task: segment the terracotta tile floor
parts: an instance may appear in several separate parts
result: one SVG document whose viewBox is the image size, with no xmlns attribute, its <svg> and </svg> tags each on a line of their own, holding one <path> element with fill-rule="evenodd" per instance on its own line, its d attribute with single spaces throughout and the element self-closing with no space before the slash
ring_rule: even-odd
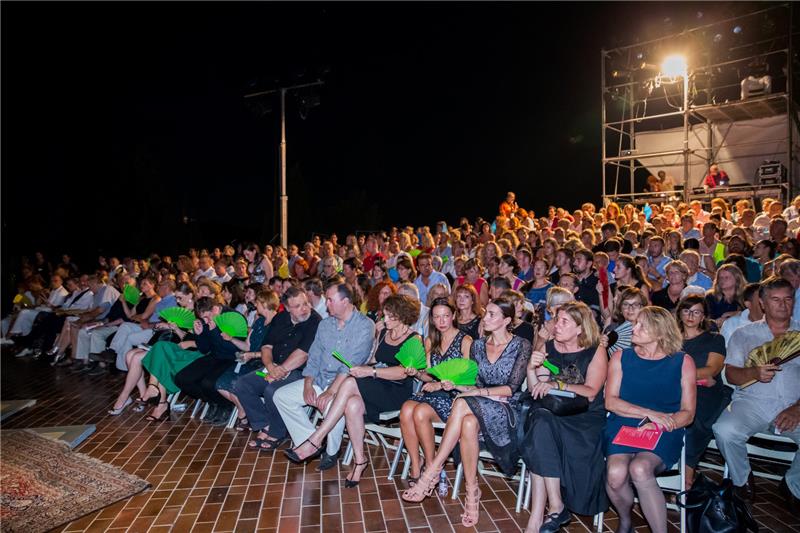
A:
<svg viewBox="0 0 800 533">
<path fill-rule="evenodd" d="M 434 531 L 438 533 L 466 530 L 460 525 L 461 502 L 431 497 L 421 504 L 407 504 L 398 497 L 407 484 L 399 479 L 387 481 L 389 461 L 383 448 L 369 446 L 372 463 L 357 489 L 343 489 L 341 482 L 349 467 L 341 467 L 320 473 L 309 467 L 291 465 L 281 453 L 272 455 L 245 450 L 247 436 L 232 430 L 211 427 L 190 418 L 190 410 L 173 415 L 171 423 L 147 424 L 141 415 L 129 412 L 114 418 L 106 414 L 122 382 L 122 375 L 94 377 L 73 374 L 30 359 L 16 360 L 6 352 L 2 358 L 2 400 L 36 398 L 38 404 L 9 419 L 2 427 L 11 428 L 95 423 L 98 429 L 78 450 L 149 480 L 153 487 L 146 492 L 103 509 L 63 527 L 60 531 L 173 531 L 300 532 L 304 533 Z M 516 483 L 492 476 L 481 480 L 483 496 L 480 522 L 474 530 L 512 532 L 524 529 L 529 513 L 514 513 Z M 759 496 L 753 511 L 765 531 L 800 531 L 800 517 L 791 515 L 778 495 L 776 482 L 758 479 Z M 567 529 L 576 532 L 592 531 L 592 517 L 576 517 Z M 605 514 L 604 530 L 613 531 L 617 521 L 613 511 Z M 677 531 L 677 513 L 670 512 L 670 531 Z M 644 520 L 636 516 L 637 531 L 647 531 Z"/>
</svg>

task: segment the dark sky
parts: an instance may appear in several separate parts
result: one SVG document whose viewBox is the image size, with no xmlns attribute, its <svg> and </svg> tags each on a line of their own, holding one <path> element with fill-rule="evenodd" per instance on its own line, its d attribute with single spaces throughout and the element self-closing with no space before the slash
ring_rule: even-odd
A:
<svg viewBox="0 0 800 533">
<path fill-rule="evenodd" d="M 288 99 L 288 152 L 291 240 L 305 241 L 311 233 L 429 224 L 441 218 L 456 223 L 459 216 L 490 216 L 507 190 L 517 191 L 521 205 L 541 211 L 549 202 L 571 206 L 600 196 L 599 49 L 664 34 L 664 18 L 690 23 L 698 9 L 723 13 L 731 4 L 644 4 L 276 3 L 82 3 L 2 2 L 2 214 L 4 259 L 41 248 L 53 256 L 69 249 L 83 259 L 98 254 L 178 253 L 190 246 L 217 246 L 235 239 L 269 242 L 277 233 L 278 113 L 258 117 L 241 97 L 253 88 L 269 88 L 275 81 L 306 81 L 325 71 L 320 105 L 301 120 L 294 97 Z"/>
</svg>

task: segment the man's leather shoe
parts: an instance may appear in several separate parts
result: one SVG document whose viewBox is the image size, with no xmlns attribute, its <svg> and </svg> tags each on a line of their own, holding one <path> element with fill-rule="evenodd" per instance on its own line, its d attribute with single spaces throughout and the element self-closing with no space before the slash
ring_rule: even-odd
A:
<svg viewBox="0 0 800 533">
<path fill-rule="evenodd" d="M 332 455 L 330 455 L 325 452 L 323 452 L 320 458 L 320 462 L 316 469 L 318 471 L 323 471 L 334 467 L 337 465 L 339 458 L 339 454 L 338 452 Z"/>
<path fill-rule="evenodd" d="M 116 352 L 110 349 L 107 349 L 102 352 L 98 353 L 90 353 L 88 358 L 92 361 L 105 362 L 111 363 L 112 362 L 116 362 Z"/>
<path fill-rule="evenodd" d="M 205 415 L 201 421 L 205 423 L 212 423 L 218 412 L 219 406 L 218 408 L 217 404 L 209 403 L 208 408 Z"/>
<path fill-rule="evenodd" d="M 748 475 L 748 480 L 745 485 L 741 486 L 734 486 L 734 494 L 740 499 L 744 501 L 750 502 L 754 501 L 756 492 L 755 487 L 755 482 L 754 477 L 752 472 Z"/>
<path fill-rule="evenodd" d="M 790 512 L 795 515 L 800 515 L 800 499 L 792 494 L 789 488 L 785 476 L 781 481 L 779 487 L 779 491 L 783 496 Z"/>
</svg>

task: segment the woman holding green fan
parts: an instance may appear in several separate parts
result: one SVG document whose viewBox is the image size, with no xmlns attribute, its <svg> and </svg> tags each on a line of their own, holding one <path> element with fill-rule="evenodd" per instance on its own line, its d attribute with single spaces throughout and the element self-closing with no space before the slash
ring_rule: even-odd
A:
<svg viewBox="0 0 800 533">
<path fill-rule="evenodd" d="M 444 390 L 445 386 L 452 389 L 452 382 L 437 381 L 425 371 L 419 371 L 414 367 L 407 367 L 406 374 L 425 382 L 420 393 L 416 394 L 403 404 L 400 416 L 401 431 L 408 450 L 411 464 L 408 480 L 411 484 L 416 483 L 422 471 L 418 450 L 421 446 L 426 464 L 432 462 L 435 451 L 435 444 L 433 423 L 446 421 L 449 417 L 454 397 Z M 432 301 L 430 314 L 433 327 L 429 328 L 428 337 L 425 341 L 425 351 L 427 355 L 427 369 L 450 359 L 459 358 L 468 359 L 473 339 L 454 325 L 456 310 L 448 298 L 438 298 Z"/>
<path fill-rule="evenodd" d="M 412 380 L 395 356 L 407 342 L 421 343 L 419 336 L 411 327 L 419 318 L 420 302 L 404 295 L 395 294 L 388 297 L 383 306 L 385 327 L 382 332 L 369 364 L 352 367 L 348 378 L 342 382 L 322 423 L 314 433 L 301 445 L 285 453 L 294 462 L 301 462 L 314 453 L 314 442 L 318 446 L 344 415 L 353 448 L 355 463 L 345 482 L 345 488 L 357 487 L 361 476 L 369 463 L 366 458 L 363 444 L 364 420 L 378 424 L 380 412 L 398 410 L 412 394 Z"/>
<path fill-rule="evenodd" d="M 438 452 L 421 476 L 416 485 L 402 494 L 404 501 L 419 502 L 432 493 L 438 483 L 441 470 L 456 445 L 460 446 L 466 489 L 465 511 L 461 516 L 464 527 L 472 527 L 478 522 L 480 493 L 477 480 L 477 466 L 481 446 L 492 453 L 503 472 L 514 472 L 519 457 L 512 429 L 517 423 L 517 397 L 526 375 L 526 370 L 531 353 L 531 344 L 526 340 L 513 335 L 510 331 L 515 314 L 514 304 L 506 299 L 495 299 L 488 305 L 484 319 L 484 330 L 487 336 L 474 341 L 471 348 L 471 358 L 477 362 L 478 374 L 474 385 L 460 385 L 453 388 L 459 392 L 447 422 Z M 445 384 L 443 390 L 453 389 Z"/>
</svg>

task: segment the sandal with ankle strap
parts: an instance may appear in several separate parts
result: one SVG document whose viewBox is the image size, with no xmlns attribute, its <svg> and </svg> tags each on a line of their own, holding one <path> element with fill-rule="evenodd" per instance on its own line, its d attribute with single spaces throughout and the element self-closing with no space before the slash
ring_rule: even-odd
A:
<svg viewBox="0 0 800 533">
<path fill-rule="evenodd" d="M 344 487 L 347 488 L 353 488 L 359 485 L 360 481 L 360 476 L 363 475 L 366 469 L 362 470 L 359 476 L 359 480 L 354 481 L 349 478 L 355 473 L 356 469 L 362 466 L 367 466 L 371 463 L 368 459 L 361 463 L 355 463 L 353 470 L 350 473 L 345 480 Z"/>
<path fill-rule="evenodd" d="M 322 449 L 312 441 L 310 439 L 306 439 L 300 446 L 306 442 L 310 444 L 317 450 L 307 457 L 301 458 L 296 454 L 295 448 L 284 450 L 284 454 L 288 459 L 294 463 L 299 464 L 306 464 L 320 456 L 322 453 Z"/>
<path fill-rule="evenodd" d="M 461 516 L 463 527 L 471 527 L 477 524 L 479 517 L 479 505 L 481 494 L 478 484 L 475 484 L 472 490 L 468 486 L 466 491 L 465 506 L 465 511 Z"/>
<path fill-rule="evenodd" d="M 438 484 L 439 480 L 439 475 L 442 469 L 441 467 L 437 469 L 429 469 L 422 473 L 416 484 L 411 488 L 403 492 L 401 496 L 404 501 L 419 503 L 427 497 L 431 496 Z"/>
<path fill-rule="evenodd" d="M 165 402 L 158 402 L 157 406 L 158 405 L 167 405 L 167 409 L 158 417 L 154 417 L 153 415 L 146 415 L 145 420 L 152 422 L 161 422 L 165 421 L 169 419 L 171 413 L 170 411 L 169 402 L 163 401 Z"/>
</svg>

